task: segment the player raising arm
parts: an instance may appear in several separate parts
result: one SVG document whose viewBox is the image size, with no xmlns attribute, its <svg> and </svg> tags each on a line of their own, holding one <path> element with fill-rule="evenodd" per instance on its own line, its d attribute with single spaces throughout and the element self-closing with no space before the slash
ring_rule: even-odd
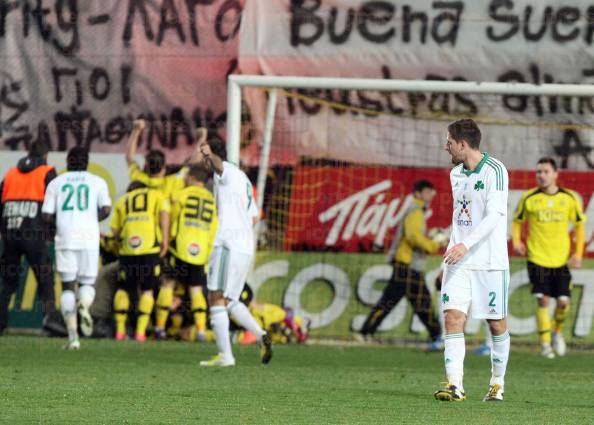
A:
<svg viewBox="0 0 594 425">
<path fill-rule="evenodd" d="M 143 169 L 141 169 L 135 158 L 140 138 L 147 125 L 146 121 L 142 119 L 138 119 L 133 122 L 133 129 L 128 139 L 126 155 L 130 182 L 135 181 L 140 181 L 150 188 L 155 189 L 162 190 L 167 198 L 174 192 L 183 188 L 185 184 L 184 179 L 188 165 L 201 161 L 201 155 L 199 149 L 199 145 L 207 139 L 207 130 L 204 128 L 198 128 L 196 138 L 196 148 L 192 154 L 187 158 L 178 171 L 170 174 L 167 171 L 167 167 L 165 154 L 161 150 L 153 149 L 146 154 Z"/>
<path fill-rule="evenodd" d="M 252 186 L 246 175 L 237 166 L 226 161 L 226 151 L 223 142 L 217 138 L 203 142 L 200 146 L 205 166 L 214 173 L 214 190 L 219 224 L 209 265 L 208 283 L 211 323 L 214 330 L 219 353 L 211 359 L 201 362 L 201 366 L 232 366 L 236 363 L 231 350 L 229 335 L 229 315 L 241 326 L 255 335 L 261 345 L 261 361 L 265 364 L 269 362 L 272 355 L 270 335 L 262 329 L 246 307 L 239 299 L 254 256 L 255 240 L 253 225 L 258 216 L 258 211 L 253 198 Z"/>
</svg>

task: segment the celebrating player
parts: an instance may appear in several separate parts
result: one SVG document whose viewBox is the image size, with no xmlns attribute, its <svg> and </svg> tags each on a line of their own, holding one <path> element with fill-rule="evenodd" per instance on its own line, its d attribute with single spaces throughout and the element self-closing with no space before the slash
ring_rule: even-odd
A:
<svg viewBox="0 0 594 425">
<path fill-rule="evenodd" d="M 86 171 L 88 166 L 89 154 L 87 150 L 81 147 L 74 147 L 67 154 L 67 172 L 60 175 L 48 185 L 42 209 L 43 218 L 47 221 L 56 223 L 55 249 L 56 267 L 62 281 L 61 308 L 68 334 L 68 342 L 64 348 L 76 350 L 80 348 L 77 327 L 77 314 L 76 301 L 78 297 L 78 309 L 81 320 L 80 327 L 84 336 L 92 336 L 93 324 L 89 309 L 95 297 L 94 283 L 98 273 L 99 253 L 99 222 L 108 217 L 111 210 L 111 202 L 106 182 L 101 178 Z M 77 294 L 75 294 L 77 283 L 79 284 Z"/>
<path fill-rule="evenodd" d="M 214 172 L 214 188 L 219 224 L 209 265 L 208 283 L 211 324 L 214 331 L 219 352 L 212 359 L 200 362 L 200 366 L 233 366 L 235 362 L 231 348 L 229 334 L 229 315 L 231 315 L 236 323 L 253 333 L 261 344 L 261 361 L 265 364 L 270 361 L 272 354 L 270 335 L 263 330 L 240 299 L 241 293 L 254 256 L 255 244 L 253 227 L 258 218 L 258 210 L 252 195 L 252 186 L 246 175 L 236 166 L 226 161 L 226 152 L 224 144 L 219 138 L 201 142 L 199 147 L 204 158 L 204 164 Z"/>
<path fill-rule="evenodd" d="M 128 188 L 128 192 L 119 199 L 116 205 L 111 224 L 113 236 L 119 240 L 120 289 L 116 291 L 114 302 L 116 329 L 116 340 L 122 340 L 126 338 L 126 323 L 128 311 L 130 307 L 130 298 L 135 299 L 139 286 L 141 291 L 141 296 L 137 306 L 138 314 L 135 339 L 140 342 L 146 341 L 146 330 L 154 303 L 154 291 L 159 286 L 160 268 L 160 259 L 164 257 L 168 249 L 169 233 L 169 202 L 159 190 L 150 189 L 140 182 L 132 182 Z"/>
<path fill-rule="evenodd" d="M 416 313 L 429 331 L 431 342 L 428 347 L 428 351 L 437 351 L 442 349 L 441 327 L 432 307 L 431 296 L 425 284 L 424 270 L 427 253 L 435 253 L 447 240 L 447 236 L 441 244 L 434 241 L 426 236 L 426 220 L 425 213 L 436 194 L 433 184 L 426 180 L 419 180 L 414 183 L 412 194 L 414 199 L 406 212 L 392 244 L 388 257 L 389 264 L 393 264 L 393 272 L 387 287 L 376 305 L 369 314 L 360 332 L 363 336 L 372 335 L 405 294 L 411 303 Z"/>
<path fill-rule="evenodd" d="M 201 158 L 198 147 L 201 142 L 206 140 L 207 132 L 205 128 L 199 128 L 197 132 L 197 148 L 189 158 L 187 158 L 183 166 L 174 174 L 167 174 L 167 168 L 165 155 L 162 151 L 155 149 L 149 151 L 146 155 L 144 169 L 141 169 L 135 159 L 138 144 L 141 136 L 147 124 L 143 119 L 138 119 L 133 122 L 133 128 L 128 140 L 127 145 L 126 160 L 128 165 L 129 181 L 139 181 L 145 184 L 148 188 L 162 190 L 166 198 L 169 198 L 172 193 L 184 187 L 184 177 L 187 170 L 186 165 L 198 162 Z"/>
<path fill-rule="evenodd" d="M 172 194 L 171 207 L 171 238 L 168 256 L 164 270 L 164 277 L 157 300 L 157 311 L 155 332 L 158 338 L 162 339 L 166 338 L 165 327 L 170 309 L 173 303 L 175 282 L 178 281 L 189 288 L 191 305 L 199 341 L 205 341 L 207 303 L 203 291 L 206 284 L 206 276 L 205 269 L 208 258 L 211 252 L 217 226 L 216 208 L 213 195 L 204 187 L 209 178 L 207 170 L 201 164 L 194 164 L 189 167 L 186 178 L 187 187 Z"/>
<path fill-rule="evenodd" d="M 533 293 L 537 299 L 537 322 L 541 347 L 541 355 L 547 358 L 555 358 L 555 352 L 562 357 L 566 352 L 566 345 L 562 332 L 562 327 L 569 310 L 571 275 L 568 266 L 580 269 L 584 248 L 584 224 L 586 220 L 581 204 L 575 193 L 557 185 L 557 166 L 554 159 L 546 157 L 538 160 L 536 174 L 538 187 L 529 190 L 524 193 L 517 207 L 512 226 L 513 249 L 520 255 L 528 255 L 528 271 Z M 551 324 L 548 307 L 550 296 L 556 299 L 556 305 L 551 348 Z M 568 228 L 570 222 L 574 224 L 575 238 L 575 252 L 570 256 L 571 244 Z M 522 241 L 522 223 L 528 221 L 527 247 Z"/>
<path fill-rule="evenodd" d="M 454 167 L 450 173 L 453 198 L 453 210 L 452 231 L 448 248 L 444 256 L 445 267 L 441 293 L 441 299 L 446 331 L 444 357 L 448 382 L 434 394 L 436 399 L 447 401 L 461 401 L 466 399 L 463 384 L 463 369 L 465 353 L 464 326 L 469 313 L 475 318 L 487 320 L 492 334 L 491 366 L 492 372 L 489 389 L 483 401 L 502 401 L 504 393 L 504 377 L 509 356 L 510 340 L 506 322 L 509 275 L 509 265 L 506 240 L 508 181 L 507 170 L 501 162 L 480 151 L 481 131 L 472 119 L 462 119 L 449 124 L 445 149 L 451 156 Z"/>
</svg>

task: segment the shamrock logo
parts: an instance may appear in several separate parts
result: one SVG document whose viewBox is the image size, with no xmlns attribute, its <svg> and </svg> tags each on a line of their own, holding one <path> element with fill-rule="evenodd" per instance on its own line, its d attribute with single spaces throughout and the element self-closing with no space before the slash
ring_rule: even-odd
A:
<svg viewBox="0 0 594 425">
<path fill-rule="evenodd" d="M 449 302 L 449 297 L 445 292 L 442 296 L 442 302 Z"/>
<path fill-rule="evenodd" d="M 485 188 L 484 183 L 480 180 L 475 183 L 474 190 L 478 191 Z"/>
</svg>

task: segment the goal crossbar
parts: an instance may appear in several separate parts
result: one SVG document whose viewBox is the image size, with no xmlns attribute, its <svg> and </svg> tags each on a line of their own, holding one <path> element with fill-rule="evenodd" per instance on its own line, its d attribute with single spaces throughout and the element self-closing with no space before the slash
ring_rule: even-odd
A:
<svg viewBox="0 0 594 425">
<path fill-rule="evenodd" d="M 260 164 L 261 169 L 257 184 L 258 194 L 257 205 L 262 208 L 265 177 L 261 170 L 267 169 L 276 104 L 276 89 L 323 89 L 366 90 L 400 92 L 423 92 L 473 94 L 491 94 L 525 96 L 551 96 L 594 97 L 594 84 L 545 84 L 485 82 L 417 80 L 342 78 L 285 76 L 241 75 L 230 75 L 228 79 L 227 108 L 227 146 L 228 160 L 239 164 L 240 150 L 242 87 L 255 87 L 271 89 L 271 94 L 268 99 L 266 123 L 264 128 Z"/>
</svg>

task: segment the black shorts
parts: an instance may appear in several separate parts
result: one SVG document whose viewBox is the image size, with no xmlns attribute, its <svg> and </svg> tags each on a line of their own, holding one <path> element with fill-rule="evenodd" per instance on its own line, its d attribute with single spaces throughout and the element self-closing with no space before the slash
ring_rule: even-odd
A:
<svg viewBox="0 0 594 425">
<path fill-rule="evenodd" d="M 160 258 L 158 254 L 146 254 L 148 255 L 128 256 L 119 256 L 119 281 L 121 286 L 128 291 L 133 291 L 139 288 L 143 291 L 155 290 L 159 287 L 160 281 Z"/>
<path fill-rule="evenodd" d="M 555 298 L 562 296 L 570 296 L 570 290 L 571 274 L 568 267 L 566 265 L 558 268 L 549 268 L 540 266 L 529 261 L 527 264 L 529 279 L 532 285 L 532 294 L 543 294 Z"/>
<path fill-rule="evenodd" d="M 207 279 L 204 265 L 194 265 L 181 260 L 173 255 L 169 254 L 167 258 L 163 272 L 166 277 L 173 279 L 187 286 L 201 286 L 206 287 L 206 279 Z"/>
</svg>

